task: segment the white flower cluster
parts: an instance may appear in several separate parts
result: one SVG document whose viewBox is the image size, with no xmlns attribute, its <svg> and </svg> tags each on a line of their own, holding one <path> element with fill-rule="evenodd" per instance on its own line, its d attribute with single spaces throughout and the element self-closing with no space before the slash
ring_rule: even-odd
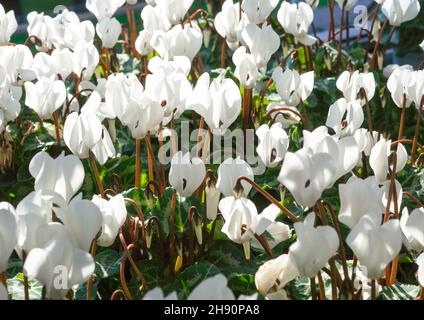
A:
<svg viewBox="0 0 424 320">
<path fill-rule="evenodd" d="M 90 280 L 95 269 L 92 248 L 98 245 L 106 247 L 113 245 L 128 217 L 123 194 L 108 197 L 103 191 L 88 201 L 80 192 L 85 176 L 82 159 L 89 159 L 102 165 L 119 154 L 115 149 L 115 120 L 127 128 L 136 141 L 160 135 L 188 110 L 198 116 L 212 135 L 222 135 L 243 114 L 244 130 L 249 122 L 251 96 L 261 77 L 266 77 L 271 59 L 281 48 L 280 36 L 268 22 L 274 10 L 282 30 L 306 50 L 317 43 L 317 39 L 308 33 L 318 1 L 307 1 L 296 4 L 274 0 L 226 0 L 214 19 L 214 28 L 231 54 L 238 83 L 223 73 L 215 78 L 203 71 L 199 57 L 206 31 L 190 12 L 194 0 L 150 0 L 141 13 L 143 28 L 136 38 L 127 41 L 135 51 L 134 58 L 144 62 L 142 73 L 112 69 L 110 54 L 122 39 L 123 29 L 114 15 L 123 4 L 134 5 L 137 1 L 113 0 L 86 0 L 86 7 L 97 19 L 96 25 L 89 21 L 81 21 L 75 12 L 65 10 L 53 17 L 37 12 L 28 14 L 28 43 L 35 45 L 35 54 L 25 45 L 10 45 L 9 40 L 18 27 L 13 11 L 6 13 L 0 4 L 0 133 L 21 114 L 21 97 L 25 91 L 25 105 L 36 113 L 40 121 L 63 120 L 63 127 L 56 123 L 59 143 L 62 138 L 70 154 L 52 158 L 46 151 L 39 152 L 31 160 L 28 171 L 35 180 L 34 190 L 15 207 L 5 202 L 0 203 L 0 273 L 6 271 L 13 250 L 23 260 L 25 277 L 39 280 L 46 288 L 46 295 L 53 299 L 64 298 L 72 287 Z M 424 284 L 424 208 L 416 208 L 410 213 L 403 205 L 403 188 L 395 176 L 407 166 L 408 152 L 401 140 L 394 141 L 373 130 L 368 116 L 368 130 L 362 127 L 377 87 L 373 72 L 344 71 L 337 78 L 336 85 L 341 97 L 329 106 L 325 125 L 303 130 L 300 150 L 289 145 L 289 128 L 302 122 L 307 127 L 307 120 L 301 114 L 314 89 L 315 79 L 314 71 L 301 72 L 281 65 L 269 71 L 280 101 L 267 107 L 274 121 L 256 126 L 257 145 L 255 150 L 266 167 L 279 169 L 278 180 L 306 216 L 303 221 L 276 200 L 259 212 L 249 195 L 255 180 L 253 168 L 240 157 L 224 159 L 217 170 L 217 180 L 206 178 L 207 170 L 204 159 L 175 149 L 168 177 L 169 184 L 181 198 L 189 198 L 199 190 L 204 192 L 207 219 L 214 221 L 221 214 L 224 221 L 222 231 L 232 241 L 243 246 L 246 258 L 250 258 L 251 247 L 258 248 L 266 234 L 269 250 L 292 236 L 290 226 L 277 219 L 282 210 L 293 221 L 296 240 L 285 254 L 270 260 L 260 267 L 255 276 L 257 291 L 270 299 L 287 299 L 286 285 L 298 276 L 313 278 L 334 258 L 342 242 L 340 231 L 335 226 L 339 221 L 351 229 L 346 240 L 362 268 L 366 268 L 365 279 L 378 279 L 400 252 L 402 243 L 417 256 L 419 284 Z M 421 115 L 424 99 L 424 71 L 391 65 L 384 73 L 388 76 L 387 87 L 395 104 L 404 111 L 413 104 Z M 420 8 L 417 0 L 385 0 L 381 10 L 391 25 L 397 26 L 416 17 Z M 204 281 L 190 293 L 189 299 L 236 299 L 222 274 Z M 322 198 L 324 193 L 336 185 L 338 189 L 340 208 L 332 227 L 324 221 L 328 208 Z M 145 295 L 144 299 L 176 299 L 176 292 L 165 297 L 161 289 L 156 288 Z M 56 277 L 58 265 L 66 268 L 65 285 L 58 286 Z M 344 10 L 351 10 L 357 1 L 336 1 Z M 8 297 L 6 289 L 0 282 L 0 299 Z M 369 166 L 372 171 L 369 175 L 359 174 Z M 87 98 L 80 108 L 79 97 Z M 274 198 L 262 189 L 269 200 Z"/>
</svg>

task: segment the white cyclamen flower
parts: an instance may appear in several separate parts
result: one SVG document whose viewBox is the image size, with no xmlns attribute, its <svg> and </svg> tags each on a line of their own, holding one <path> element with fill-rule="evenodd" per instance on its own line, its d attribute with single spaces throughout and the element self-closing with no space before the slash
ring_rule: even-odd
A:
<svg viewBox="0 0 424 320">
<path fill-rule="evenodd" d="M 114 242 L 117 236 L 122 225 L 126 222 L 127 212 L 123 195 L 119 194 L 108 199 L 104 199 L 100 196 L 93 196 L 92 202 L 100 209 L 102 216 L 102 228 L 101 234 L 97 241 L 100 246 L 105 247 L 111 246 Z"/>
<path fill-rule="evenodd" d="M 113 18 L 105 17 L 97 23 L 96 29 L 97 33 L 102 41 L 102 46 L 106 48 L 113 48 L 116 44 L 122 31 L 121 25 L 117 19 Z"/>
<path fill-rule="evenodd" d="M 18 25 L 16 20 L 15 15 L 13 10 L 9 11 L 6 13 L 4 9 L 3 5 L 0 4 L 0 45 L 8 45 L 9 42 L 12 34 L 17 30 Z"/>
<path fill-rule="evenodd" d="M 241 33 L 241 37 L 244 44 L 249 48 L 250 52 L 254 59 L 256 64 L 259 69 L 266 69 L 268 63 L 273 54 L 279 49 L 280 45 L 280 39 L 278 35 L 271 26 L 265 23 L 260 27 L 253 23 L 249 23 L 243 30 Z"/>
<path fill-rule="evenodd" d="M 234 195 L 234 188 L 239 177 L 243 176 L 253 180 L 254 176 L 253 171 L 249 164 L 243 160 L 239 157 L 235 158 L 237 159 L 229 158 L 223 161 L 220 165 L 218 169 L 218 178 L 216 187 L 227 197 Z M 252 187 L 250 184 L 245 181 L 241 181 L 241 185 L 243 189 L 242 194 L 247 197 Z"/>
<path fill-rule="evenodd" d="M 186 56 L 192 61 L 199 52 L 203 42 L 203 34 L 197 24 L 193 23 L 194 24 L 186 24 L 183 26 L 180 24 L 176 25 L 166 32 L 159 30 L 155 31 L 150 42 L 151 47 L 164 59 L 169 60 L 176 56 Z"/>
<path fill-rule="evenodd" d="M 290 152 L 286 153 L 282 167 L 278 179 L 290 192 L 293 196 L 296 202 L 300 205 L 308 207 L 312 207 L 321 196 L 322 192 L 331 184 L 337 171 L 337 168 L 331 155 L 327 153 L 316 153 L 311 155 L 309 151 L 305 149 L 301 149 L 294 153 Z"/>
<path fill-rule="evenodd" d="M 377 217 L 381 217 L 385 207 L 382 202 L 382 193 L 377 184 L 375 177 L 371 176 L 366 179 L 362 179 L 354 177 L 350 178 L 346 184 L 339 184 L 340 208 L 338 217 L 339 221 L 351 228 L 355 226 L 364 215 L 369 214 L 373 214 Z M 362 199 L 359 202 L 358 199 Z"/>
<path fill-rule="evenodd" d="M 16 220 L 13 207 L 9 204 L 1 201 L 0 206 L 0 273 L 5 272 L 7 268 L 9 259 L 14 249 L 17 244 L 17 240 L 16 233 L 17 229 Z"/>
<path fill-rule="evenodd" d="M 297 106 L 301 101 L 305 101 L 309 96 L 312 92 L 314 85 L 314 73 L 313 71 L 305 73 L 301 75 L 295 70 L 287 69 L 283 72 L 283 70 L 281 67 L 277 67 L 273 72 L 272 77 L 276 84 L 278 94 L 279 94 L 286 105 L 291 106 Z"/>
<path fill-rule="evenodd" d="M 239 198 L 235 198 L 233 195 L 222 199 L 219 203 L 219 208 L 224 218 L 225 222 L 222 228 L 222 232 L 224 233 L 233 241 L 240 244 L 246 244 L 253 238 L 255 234 L 260 235 L 264 232 L 271 223 L 274 222 L 277 216 L 280 212 L 280 209 L 274 205 L 267 206 L 261 214 L 258 214 L 255 204 L 248 199 L 243 197 Z"/>
<path fill-rule="evenodd" d="M 115 150 L 112 141 L 108 132 L 102 124 L 99 118 L 96 114 L 101 104 L 101 97 L 97 92 L 93 92 L 81 110 L 81 113 L 73 112 L 67 116 L 64 126 L 63 137 L 66 144 L 71 151 L 81 159 L 85 159 L 89 157 L 91 150 L 100 164 L 104 164 L 109 157 L 115 157 Z"/>
<path fill-rule="evenodd" d="M 358 0 L 336 0 L 337 4 L 339 5 L 340 9 L 343 9 L 343 7 L 345 11 L 349 11 L 357 4 Z"/>
<path fill-rule="evenodd" d="M 46 296 L 51 299 L 63 299 L 71 288 L 75 285 L 84 283 L 91 277 L 95 269 L 95 263 L 93 257 L 88 253 L 75 247 L 69 237 L 66 229 L 61 223 L 51 223 L 39 229 L 38 233 L 39 243 L 43 243 L 43 245 L 30 251 L 26 259 L 24 266 L 24 274 L 30 279 L 36 279 L 42 283 L 46 289 Z"/>
<path fill-rule="evenodd" d="M 279 0 L 243 0 L 241 7 L 248 17 L 249 21 L 255 24 L 260 24 L 266 21 L 268 17 L 278 4 Z"/>
<path fill-rule="evenodd" d="M 421 8 L 419 0 L 385 0 L 381 8 L 383 13 L 389 21 L 390 25 L 395 26 L 399 26 L 403 23 L 414 19 L 419 13 Z"/>
<path fill-rule="evenodd" d="M 296 232 L 297 238 L 296 242 L 290 246 L 289 253 L 300 275 L 311 278 L 315 277 L 320 270 L 322 268 L 326 265 L 328 261 L 336 252 L 339 246 L 339 239 L 336 231 L 331 226 L 314 226 L 315 220 L 315 213 L 311 212 L 305 219 L 304 222 L 295 222 L 294 227 Z"/>
<path fill-rule="evenodd" d="M 106 17 L 111 18 L 115 13 L 125 2 L 125 0 L 86 0 L 86 7 L 97 19 L 99 21 Z"/>
<path fill-rule="evenodd" d="M 218 34 L 226 40 L 229 47 L 233 48 L 237 45 L 238 41 L 238 35 L 237 33 L 240 20 L 240 3 L 233 3 L 233 0 L 226 0 L 222 5 L 221 11 L 217 13 L 215 17 L 214 24 L 216 30 Z"/>
<path fill-rule="evenodd" d="M 242 101 L 241 100 L 240 90 L 233 80 L 224 78 L 221 76 L 211 81 L 208 73 L 204 73 L 198 80 L 190 98 L 187 100 L 187 109 L 196 111 L 200 116 L 204 117 L 206 123 L 214 134 L 221 134 L 236 120 L 239 115 Z"/>
<path fill-rule="evenodd" d="M 336 84 L 337 88 L 343 93 L 345 99 L 350 102 L 361 100 L 361 105 L 365 104 L 365 99 L 361 95 L 361 90 L 365 92 L 367 100 L 368 102 L 373 98 L 375 91 L 376 86 L 374 76 L 372 72 L 366 73 L 359 73 L 359 71 L 356 71 L 351 74 L 349 71 L 344 71 L 338 78 Z"/>
<path fill-rule="evenodd" d="M 193 3 L 194 0 L 156 0 L 156 6 L 161 9 L 168 19 L 172 24 L 176 24 L 180 23 Z"/>
<path fill-rule="evenodd" d="M 283 254 L 277 258 L 269 260 L 262 265 L 258 270 L 255 275 L 255 284 L 258 291 L 263 295 L 265 295 L 269 293 L 271 289 L 275 286 L 275 291 L 285 287 L 288 283 L 297 277 L 299 273 L 294 264 L 292 255 L 287 254 Z"/>
<path fill-rule="evenodd" d="M 18 116 L 21 110 L 20 102 L 19 101 L 20 97 L 15 96 L 12 90 L 13 90 L 7 81 L 4 81 L 2 85 L 3 86 L 0 90 L 0 133 L 4 131 L 8 122 L 15 120 Z M 0 65 L 0 74 L 4 70 Z M 1 78 L 0 81 L 1 84 Z"/>
<path fill-rule="evenodd" d="M 89 253 L 93 241 L 102 229 L 102 214 L 98 206 L 89 200 L 82 199 L 82 194 L 80 194 L 71 200 L 69 204 L 62 207 L 54 207 L 53 209 L 57 216 L 64 224 L 68 232 L 70 238 L 76 247 Z"/>
<path fill-rule="evenodd" d="M 424 287 L 424 253 L 422 253 L 416 260 L 416 262 L 418 266 L 418 280 L 421 287 Z"/>
<path fill-rule="evenodd" d="M 85 174 L 83 165 L 79 158 L 73 155 L 69 155 L 65 156 L 63 153 L 53 160 L 46 152 L 43 151 L 36 154 L 32 159 L 29 165 L 29 172 L 35 179 L 34 189 L 37 191 L 52 192 L 59 194 L 67 203 L 76 194 L 83 184 Z"/>
<path fill-rule="evenodd" d="M 358 101 L 354 101 L 348 102 L 345 98 L 341 98 L 330 106 L 327 118 L 326 125 L 334 130 L 336 135 L 341 137 L 346 136 L 352 136 L 361 126 L 364 120 L 364 114 L 361 106 Z"/>
<path fill-rule="evenodd" d="M 31 82 L 25 82 L 25 89 L 26 95 L 25 104 L 29 107 L 36 111 L 40 118 L 44 120 L 50 119 L 55 111 L 61 107 L 65 101 L 66 97 L 66 88 L 64 82 L 60 80 L 56 80 L 49 78 L 51 79 L 41 79 L 35 84 Z"/>
<path fill-rule="evenodd" d="M 407 207 L 402 211 L 402 215 L 400 220 L 400 224 L 403 232 L 412 248 L 417 251 L 422 251 L 424 248 L 424 208 L 418 208 L 413 210 L 409 216 Z"/>
<path fill-rule="evenodd" d="M 228 281 L 226 277 L 222 274 L 218 274 L 214 276 L 202 281 L 201 283 L 194 288 L 188 297 L 188 300 L 235 300 L 235 297 L 232 291 L 227 285 Z"/>
<path fill-rule="evenodd" d="M 414 73 L 413 71 L 407 68 L 396 68 L 391 74 L 387 82 L 387 87 L 391 94 L 392 99 L 396 105 L 400 108 L 406 107 L 407 109 L 413 101 L 410 88 L 413 83 L 413 79 Z"/>
<path fill-rule="evenodd" d="M 254 58 L 251 54 L 246 52 L 246 48 L 244 46 L 240 46 L 234 53 L 232 58 L 234 63 L 236 67 L 234 74 L 240 82 L 243 87 L 247 89 L 252 89 L 260 76 L 260 74 L 256 65 Z"/>
<path fill-rule="evenodd" d="M 169 181 L 172 187 L 177 190 L 178 194 L 183 197 L 189 197 L 197 190 L 204 180 L 206 172 L 205 166 L 203 162 L 200 158 L 194 157 L 190 160 L 190 153 L 188 152 L 183 155 L 182 151 L 180 151 L 174 155 L 171 161 L 171 167 L 169 175 Z"/>
<path fill-rule="evenodd" d="M 265 124 L 261 125 L 256 131 L 256 135 L 258 136 L 259 142 L 256 150 L 262 161 L 267 167 L 274 167 L 283 160 L 288 148 L 289 144 L 289 139 L 286 132 L 285 132 L 280 123 L 275 123 L 270 127 Z"/>
<path fill-rule="evenodd" d="M 314 44 L 317 40 L 315 37 L 308 35 L 308 30 L 314 18 L 314 14 L 312 8 L 308 4 L 304 2 L 297 3 L 289 3 L 284 0 L 278 12 L 278 20 L 279 22 L 286 32 L 293 35 L 297 41 L 306 46 L 310 46 Z"/>
<path fill-rule="evenodd" d="M 366 267 L 367 275 L 370 279 L 376 279 L 380 277 L 389 263 L 397 256 L 400 251 L 402 243 L 402 238 L 399 220 L 389 220 L 381 226 L 381 216 L 371 215 L 364 215 L 353 228 L 347 237 L 346 242 L 353 251 L 362 266 Z"/>
<path fill-rule="evenodd" d="M 377 182 L 381 184 L 388 180 L 389 168 L 389 157 L 391 153 L 391 140 L 386 140 L 383 138 L 376 143 L 372 149 L 370 154 L 369 163 L 376 177 Z M 396 152 L 397 158 L 395 171 L 396 173 L 402 170 L 406 164 L 408 157 L 407 151 L 403 145 L 400 143 L 398 143 Z"/>
</svg>

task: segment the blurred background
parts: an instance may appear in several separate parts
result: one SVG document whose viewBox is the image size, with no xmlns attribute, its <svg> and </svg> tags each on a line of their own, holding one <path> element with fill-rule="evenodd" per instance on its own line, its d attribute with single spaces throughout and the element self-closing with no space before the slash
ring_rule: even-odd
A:
<svg viewBox="0 0 424 320">
<path fill-rule="evenodd" d="M 424 38 L 424 0 L 420 0 L 422 10 L 418 17 L 412 21 L 404 23 L 395 34 L 392 39 L 392 49 L 388 50 L 386 62 L 390 63 L 405 64 L 410 64 L 416 67 L 423 58 L 424 55 L 419 45 Z M 53 15 L 54 8 L 59 5 L 63 5 L 79 14 L 81 20 L 89 19 L 95 21 L 94 16 L 89 13 L 85 6 L 86 0 L 0 0 L 6 11 L 10 10 L 14 10 L 18 21 L 19 27 L 12 41 L 16 43 L 23 43 L 26 39 L 27 35 L 26 31 L 27 25 L 26 15 L 32 11 L 43 12 L 47 14 Z M 326 39 L 329 17 L 329 13 L 327 5 L 327 0 L 316 0 L 320 2 L 318 7 L 314 12 L 314 24 L 320 38 Z M 371 12 L 376 5 L 375 0 L 359 0 L 357 5 L 362 5 L 368 8 L 368 12 Z M 206 3 L 212 4 L 215 10 L 219 10 L 222 0 L 201 0 L 200 3 L 206 10 Z M 139 0 L 136 6 L 136 18 L 140 27 L 140 13 L 142 9 L 146 4 L 144 0 Z M 122 24 L 127 22 L 125 7 L 123 7 L 115 14 Z M 334 12 L 336 25 L 338 25 L 340 11 L 337 5 Z M 357 29 L 351 28 L 350 34 L 353 39 L 357 34 Z M 354 12 L 350 12 L 350 21 L 352 22 L 356 15 Z M 288 2 L 299 2 L 299 0 L 292 0 Z M 198 1 L 194 1 L 195 6 Z M 383 36 L 383 42 L 386 42 Z"/>
</svg>

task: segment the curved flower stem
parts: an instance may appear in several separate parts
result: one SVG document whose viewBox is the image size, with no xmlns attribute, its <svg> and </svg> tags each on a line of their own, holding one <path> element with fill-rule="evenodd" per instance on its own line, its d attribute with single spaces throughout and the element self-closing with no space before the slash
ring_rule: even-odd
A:
<svg viewBox="0 0 424 320">
<path fill-rule="evenodd" d="M 270 117 L 272 113 L 280 111 L 285 111 L 290 112 L 299 117 L 302 123 L 305 124 L 306 120 L 305 119 L 300 113 L 295 110 L 291 109 L 287 107 L 277 107 L 279 108 L 274 108 L 268 111 L 266 115 L 265 114 L 265 118 Z M 275 116 L 273 119 L 273 122 L 275 122 Z"/>
<path fill-rule="evenodd" d="M 146 254 L 148 250 L 147 250 L 146 231 L 146 226 L 145 221 L 144 214 L 142 210 L 133 199 L 128 198 L 124 198 L 124 202 L 125 201 L 132 205 L 134 209 L 135 209 L 140 220 L 142 224 L 142 237 L 144 254 Z"/>
<path fill-rule="evenodd" d="M 112 189 L 106 189 L 104 192 L 105 195 L 109 195 L 110 194 L 112 196 L 116 196 L 117 194 L 117 192 Z"/>
<path fill-rule="evenodd" d="M 406 103 L 407 99 L 406 94 L 403 94 L 402 110 L 401 115 L 400 121 L 400 125 L 398 133 L 398 139 L 396 140 L 401 140 L 403 133 L 404 124 L 405 120 L 406 108 Z"/>
<path fill-rule="evenodd" d="M 127 299 L 132 300 L 132 296 L 128 288 L 125 276 L 126 263 L 127 257 L 128 256 L 124 255 L 121 260 L 120 265 L 120 279 L 124 294 Z"/>
<path fill-rule="evenodd" d="M 140 149 L 141 141 L 140 139 L 136 139 L 135 143 L 136 145 L 136 149 L 135 154 L 136 152 L 135 169 L 135 188 L 139 188 L 140 186 Z"/>
<path fill-rule="evenodd" d="M 110 300 L 117 300 L 119 294 L 120 295 L 126 300 L 127 300 L 127 297 L 124 291 L 120 289 L 118 289 L 114 291 L 111 296 Z"/>
<path fill-rule="evenodd" d="M 89 158 L 93 173 L 95 177 L 99 193 L 100 193 L 103 198 L 105 197 L 105 194 L 103 186 L 98 169 L 96 162 L 96 160 L 93 153 L 90 150 L 89 157 Z"/>
<path fill-rule="evenodd" d="M 169 242 L 169 272 L 171 276 L 174 276 L 175 272 L 174 271 L 175 249 L 175 220 L 176 198 L 176 190 L 174 190 L 172 196 L 171 204 L 170 217 L 170 221 Z"/>
<path fill-rule="evenodd" d="M 78 98 L 81 94 L 86 92 L 90 92 L 90 93 L 94 91 L 95 90 L 89 89 L 85 89 L 81 90 L 75 93 L 72 97 L 67 103 L 67 105 L 68 109 L 71 104 L 72 104 L 73 100 Z"/>
<path fill-rule="evenodd" d="M 145 279 L 140 270 L 137 266 L 132 257 L 129 251 L 131 248 L 135 247 L 131 244 L 127 246 L 125 239 L 121 231 L 119 237 L 119 238 L 122 246 L 124 250 L 124 255 L 129 261 L 140 282 L 142 286 L 142 290 L 145 291 L 147 290 L 147 285 L 145 281 Z"/>
<path fill-rule="evenodd" d="M 261 108 L 263 105 L 264 99 L 266 94 L 273 82 L 273 80 L 271 76 L 266 83 L 260 95 L 260 103 L 258 104 L 258 108 Z M 297 53 L 298 49 L 296 48 L 292 50 L 287 54 L 287 55 L 281 62 L 278 67 L 282 67 L 286 65 L 287 61 L 293 54 Z M 256 113 L 260 115 L 260 110 L 258 109 Z"/>
<path fill-rule="evenodd" d="M 388 20 L 387 19 L 381 28 L 373 51 L 373 53 L 370 62 L 370 67 L 371 69 L 375 69 L 376 66 L 375 65 L 378 53 L 379 46 L 384 32 L 388 24 Z"/>
<path fill-rule="evenodd" d="M 271 247 L 269 245 L 268 241 L 264 235 L 258 235 L 255 233 L 254 235 L 255 237 L 264 249 L 269 259 L 273 259 L 274 258 Z"/>
<path fill-rule="evenodd" d="M 198 9 L 191 14 L 184 23 L 191 23 L 191 20 L 195 19 L 197 15 L 207 16 L 208 15 L 207 11 L 203 10 L 205 9 L 200 8 Z"/>
<path fill-rule="evenodd" d="M 155 216 L 151 216 L 148 221 L 149 221 L 150 224 L 154 221 L 157 227 L 158 236 L 159 246 L 159 253 L 163 262 L 165 263 L 165 257 L 163 243 L 164 245 L 163 238 L 163 234 L 159 218 Z"/>
<path fill-rule="evenodd" d="M 422 114 L 423 110 L 424 102 L 424 95 L 423 98 L 421 100 L 420 106 L 418 110 L 414 136 L 412 149 L 411 152 L 411 163 L 413 164 L 415 159 L 415 155 L 417 147 L 418 139 L 420 128 Z"/>
<path fill-rule="evenodd" d="M 343 4 L 341 13 L 340 18 L 340 26 L 338 47 L 337 64 L 337 69 L 336 73 L 338 74 L 341 66 L 342 47 L 343 37 L 343 21 L 345 10 L 345 6 L 346 0 Z"/>
<path fill-rule="evenodd" d="M 411 139 L 399 139 L 401 140 L 397 140 L 393 141 L 391 145 L 394 146 L 398 146 L 396 145 L 400 143 L 405 144 L 413 144 L 413 140 Z M 418 143 L 417 144 L 418 148 L 423 149 L 424 149 L 424 146 Z"/>
<path fill-rule="evenodd" d="M 244 176 L 240 176 L 237 180 L 236 183 L 236 188 L 241 186 L 241 180 L 245 181 L 251 185 L 269 201 L 274 204 L 293 222 L 298 222 L 300 221 L 298 217 L 296 216 L 270 194 L 262 188 L 256 183 L 250 179 Z"/>
<path fill-rule="evenodd" d="M 55 129 L 56 142 L 59 147 L 61 144 L 61 138 L 59 126 L 59 122 L 58 111 L 56 111 L 53 113 L 53 117 Z"/>
<path fill-rule="evenodd" d="M 89 279 L 88 278 L 87 285 L 86 300 L 90 301 L 91 299 L 93 283 L 95 279 L 95 274 L 92 274 Z M 91 248 L 91 254 L 94 260 L 97 252 L 97 237 L 93 240 Z"/>
<path fill-rule="evenodd" d="M 407 196 L 415 202 L 418 206 L 423 207 L 424 207 L 424 203 L 423 203 L 417 198 L 410 193 L 405 191 L 404 190 L 403 195 Z"/>
</svg>

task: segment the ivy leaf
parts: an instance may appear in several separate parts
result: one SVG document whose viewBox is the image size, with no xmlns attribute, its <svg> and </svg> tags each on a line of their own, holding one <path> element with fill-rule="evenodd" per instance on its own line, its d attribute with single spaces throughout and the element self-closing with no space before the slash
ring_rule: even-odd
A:
<svg viewBox="0 0 424 320">
<path fill-rule="evenodd" d="M 419 286 L 400 283 L 398 282 L 393 285 L 389 287 L 385 287 L 383 288 L 381 294 L 380 292 L 380 297 L 384 300 L 414 300 L 418 295 L 420 291 L 420 287 Z"/>
<path fill-rule="evenodd" d="M 8 291 L 10 296 L 14 300 L 24 300 L 24 277 L 23 273 L 19 273 L 13 278 L 7 280 Z M 36 280 L 29 280 L 29 300 L 41 300 L 42 295 L 42 291 L 43 285 Z"/>
<path fill-rule="evenodd" d="M 182 299 L 187 299 L 190 293 L 197 285 L 203 281 L 222 272 L 213 264 L 209 263 L 198 263 L 187 268 L 179 274 L 173 283 L 163 288 L 168 292 L 176 290 L 179 298 Z"/>
<path fill-rule="evenodd" d="M 117 251 L 111 249 L 107 249 L 102 251 L 96 255 L 95 259 L 96 264 L 95 273 L 100 279 L 104 279 L 116 275 L 119 271 L 119 266 L 121 259 L 121 257 Z"/>
</svg>

